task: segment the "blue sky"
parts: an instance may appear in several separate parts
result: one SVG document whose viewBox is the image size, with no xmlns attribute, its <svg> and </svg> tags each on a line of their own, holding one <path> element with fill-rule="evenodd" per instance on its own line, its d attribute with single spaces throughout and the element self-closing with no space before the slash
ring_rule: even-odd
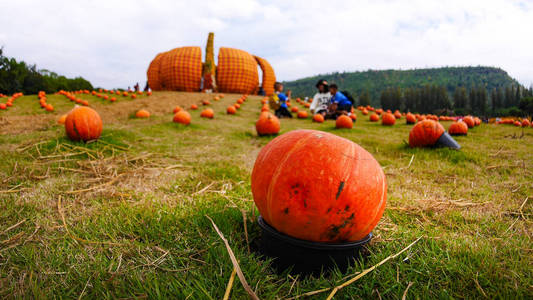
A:
<svg viewBox="0 0 533 300">
<path fill-rule="evenodd" d="M 95 85 L 108 88 L 132 86 L 136 82 L 145 83 L 147 66 L 157 53 L 181 46 L 194 45 L 204 47 L 208 32 L 215 31 L 215 48 L 223 46 L 242 49 L 270 60 L 279 80 L 290 80 L 327 72 L 375 69 L 403 69 L 448 66 L 483 65 L 500 67 L 527 86 L 533 84 L 533 1 L 379 1 L 256 1 L 252 0 L 214 1 L 76 1 L 0 0 L 0 45 L 4 46 L 5 54 L 68 76 L 83 76 Z"/>
</svg>

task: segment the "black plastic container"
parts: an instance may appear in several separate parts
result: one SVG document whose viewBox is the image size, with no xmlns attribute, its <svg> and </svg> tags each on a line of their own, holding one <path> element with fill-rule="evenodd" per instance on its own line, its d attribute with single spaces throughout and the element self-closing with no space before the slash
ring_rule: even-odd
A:
<svg viewBox="0 0 533 300">
<path fill-rule="evenodd" d="M 336 266 L 343 272 L 352 264 L 354 260 L 362 257 L 364 246 L 372 239 L 372 232 L 360 241 L 345 243 L 324 243 L 314 242 L 297 239 L 281 233 L 265 222 L 263 218 L 259 215 L 258 223 L 262 230 L 262 234 L 260 246 L 260 251 L 265 255 L 269 257 L 274 258 L 273 265 L 280 273 L 290 268 L 292 273 L 305 274 L 318 274 L 322 271 L 327 272 L 331 270 Z"/>
</svg>

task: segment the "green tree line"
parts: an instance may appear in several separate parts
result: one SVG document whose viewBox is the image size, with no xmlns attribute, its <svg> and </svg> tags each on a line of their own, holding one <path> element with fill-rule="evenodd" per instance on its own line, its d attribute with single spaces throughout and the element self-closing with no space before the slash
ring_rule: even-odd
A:
<svg viewBox="0 0 533 300">
<path fill-rule="evenodd" d="M 28 64 L 23 61 L 18 61 L 14 58 L 10 58 L 3 55 L 3 48 L 0 48 L 0 93 L 9 95 L 17 92 L 21 92 L 25 94 L 36 94 L 40 91 L 44 91 L 48 93 L 53 93 L 62 90 L 70 91 L 86 89 L 91 91 L 93 88 L 92 84 L 82 77 L 68 78 L 47 70 L 38 70 L 36 66 Z"/>
<path fill-rule="evenodd" d="M 472 114 L 480 116 L 505 116 L 509 115 L 520 116 L 528 116 L 533 115 L 530 102 L 533 97 L 533 87 L 526 89 L 518 85 L 509 86 L 504 88 L 494 88 L 489 94 L 485 87 L 473 87 L 468 89 L 464 87 L 457 87 L 454 92 L 451 98 L 445 86 L 427 85 L 420 88 L 388 88 L 382 91 L 380 97 L 380 106 L 384 109 L 408 111 L 427 114 L 428 113 L 443 115 L 449 115 L 454 114 L 461 115 Z M 365 91 L 359 98 L 359 105 L 367 105 L 369 102 L 368 95 Z"/>
</svg>

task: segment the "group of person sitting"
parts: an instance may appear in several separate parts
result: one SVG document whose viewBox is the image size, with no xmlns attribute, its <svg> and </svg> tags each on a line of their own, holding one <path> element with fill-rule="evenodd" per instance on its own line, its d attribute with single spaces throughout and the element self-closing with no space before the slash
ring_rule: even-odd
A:
<svg viewBox="0 0 533 300">
<path fill-rule="evenodd" d="M 325 119 L 335 119 L 341 115 L 350 115 L 353 107 L 353 99 L 348 93 L 339 91 L 337 84 L 330 84 L 324 79 L 320 79 L 315 86 L 318 91 L 314 96 L 310 106 L 311 113 L 323 115 Z M 275 115 L 279 118 L 292 118 L 292 115 L 288 108 L 287 101 L 289 101 L 291 97 L 291 92 L 289 89 L 286 94 L 283 91 L 284 88 L 282 83 L 276 82 L 274 86 L 275 93 L 271 97 L 269 101 L 270 107 L 275 110 Z"/>
</svg>

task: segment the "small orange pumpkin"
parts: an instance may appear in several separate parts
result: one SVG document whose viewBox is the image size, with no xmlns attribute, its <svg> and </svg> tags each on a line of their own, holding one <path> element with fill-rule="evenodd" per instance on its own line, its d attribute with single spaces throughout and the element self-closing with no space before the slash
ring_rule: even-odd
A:
<svg viewBox="0 0 533 300">
<path fill-rule="evenodd" d="M 373 113 L 372 116 L 371 114 L 369 119 L 371 122 L 375 122 L 379 121 L 379 115 L 377 113 Z"/>
<path fill-rule="evenodd" d="M 175 114 L 182 110 L 183 109 L 179 106 L 175 106 L 174 110 L 173 108 L 173 113 Z"/>
<path fill-rule="evenodd" d="M 240 107 L 240 104 L 236 103 L 233 105 L 236 109 L 240 109 L 241 105 Z"/>
<path fill-rule="evenodd" d="M 297 113 L 299 111 L 297 107 L 296 106 L 291 108 L 291 112 Z"/>
<path fill-rule="evenodd" d="M 415 115 L 411 114 L 412 113 L 407 113 L 405 117 L 406 119 L 406 124 L 412 124 L 416 123 L 416 119 Z"/>
<path fill-rule="evenodd" d="M 65 114 L 61 116 L 60 117 L 57 121 L 57 123 L 62 125 L 65 124 L 66 118 L 67 118 L 67 114 Z"/>
<path fill-rule="evenodd" d="M 184 110 L 181 110 L 175 114 L 173 118 L 173 122 L 178 123 L 185 125 L 189 125 L 191 121 L 191 116 L 188 112 Z"/>
<path fill-rule="evenodd" d="M 353 126 L 353 122 L 351 118 L 345 115 L 340 115 L 336 120 L 336 128 L 342 128 L 351 129 Z"/>
<path fill-rule="evenodd" d="M 530 121 L 528 119 L 524 119 L 521 124 L 522 127 L 527 127 L 531 125 Z"/>
<path fill-rule="evenodd" d="M 196 104 L 192 104 L 190 108 L 192 110 L 197 110 L 198 108 L 198 106 Z"/>
<path fill-rule="evenodd" d="M 318 123 L 322 123 L 324 122 L 324 118 L 322 114 L 315 114 L 313 117 L 313 121 Z"/>
<path fill-rule="evenodd" d="M 77 107 L 69 112 L 65 121 L 65 125 L 67 136 L 72 140 L 77 141 L 81 140 L 85 141 L 94 140 L 99 138 L 102 132 L 103 124 L 101 119 L 98 113 L 94 110 L 88 107 Z"/>
<path fill-rule="evenodd" d="M 202 103 L 204 106 L 210 105 L 210 101 L 206 100 L 203 100 Z"/>
<path fill-rule="evenodd" d="M 150 117 L 150 113 L 146 110 L 144 109 L 142 109 L 136 112 L 136 117 L 139 118 L 148 118 Z"/>
<path fill-rule="evenodd" d="M 468 129 L 468 128 L 467 124 L 461 121 L 457 122 L 455 122 L 450 125 L 448 129 L 448 133 L 451 135 L 467 135 Z"/>
<path fill-rule="evenodd" d="M 210 108 L 206 108 L 208 109 L 203 110 L 200 115 L 201 117 L 208 118 L 212 119 L 214 116 L 214 111 Z"/>
<path fill-rule="evenodd" d="M 279 120 L 276 116 L 269 112 L 262 112 L 257 122 L 256 123 L 256 129 L 257 133 L 259 136 L 270 135 L 275 135 L 279 133 L 280 129 L 280 124 Z"/>
<path fill-rule="evenodd" d="M 391 113 L 389 112 L 387 112 L 382 115 L 382 125 L 390 126 L 394 125 L 396 120 L 395 116 Z"/>
<path fill-rule="evenodd" d="M 236 109 L 234 106 L 229 106 L 227 109 L 227 114 L 232 114 L 232 115 L 236 113 L 237 110 Z"/>
<path fill-rule="evenodd" d="M 463 122 L 465 122 L 467 124 L 468 128 L 473 128 L 475 126 L 475 122 L 473 118 L 469 116 L 467 116 L 463 118 Z"/>
<path fill-rule="evenodd" d="M 307 111 L 299 111 L 297 115 L 298 118 L 301 119 L 305 119 L 309 116 L 308 115 Z"/>
</svg>

